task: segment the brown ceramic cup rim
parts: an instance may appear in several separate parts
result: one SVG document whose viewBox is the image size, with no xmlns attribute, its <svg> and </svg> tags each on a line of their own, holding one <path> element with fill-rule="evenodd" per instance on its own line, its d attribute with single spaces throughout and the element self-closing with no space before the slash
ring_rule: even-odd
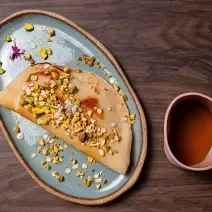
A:
<svg viewBox="0 0 212 212">
<path fill-rule="evenodd" d="M 212 169 L 212 164 L 206 167 L 199 168 L 195 167 L 191 167 L 184 164 L 179 161 L 174 155 L 171 150 L 169 145 L 167 133 L 168 119 L 170 115 L 170 113 L 174 105 L 181 99 L 188 96 L 197 96 L 201 98 L 206 99 L 212 102 L 212 98 L 210 98 L 210 97 L 200 93 L 190 92 L 189 93 L 185 93 L 178 96 L 171 102 L 167 110 L 165 115 L 164 126 L 164 146 L 168 152 L 168 153 L 174 161 L 176 165 L 177 166 L 188 170 L 197 171 L 205 171 L 211 169 Z"/>
</svg>

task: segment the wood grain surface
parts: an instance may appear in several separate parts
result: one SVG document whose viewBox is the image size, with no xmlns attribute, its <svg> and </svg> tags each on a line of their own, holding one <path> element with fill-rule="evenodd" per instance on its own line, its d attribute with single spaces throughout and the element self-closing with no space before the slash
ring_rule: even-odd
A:
<svg viewBox="0 0 212 212">
<path fill-rule="evenodd" d="M 166 109 L 173 98 L 182 93 L 191 91 L 200 92 L 212 97 L 212 1 L 208 0 L 191 1 L 179 0 L 173 1 L 151 0 L 78 0 L 74 1 L 66 0 L 0 0 L 0 20 L 15 12 L 25 9 L 42 9 L 58 13 L 68 18 L 86 30 L 98 39 L 116 58 L 120 64 L 144 107 L 146 112 L 149 130 L 149 150 L 143 171 L 136 185 L 125 194 L 111 203 L 101 206 L 92 207 L 78 205 L 59 199 L 40 188 L 19 163 L 1 132 L 0 135 L 0 212 L 71 212 L 102 212 L 107 210 L 122 212 L 143 211 L 147 212 L 164 211 L 212 212 L 212 171 L 197 173 L 182 170 L 171 165 L 166 159 L 163 148 L 163 121 Z"/>
</svg>

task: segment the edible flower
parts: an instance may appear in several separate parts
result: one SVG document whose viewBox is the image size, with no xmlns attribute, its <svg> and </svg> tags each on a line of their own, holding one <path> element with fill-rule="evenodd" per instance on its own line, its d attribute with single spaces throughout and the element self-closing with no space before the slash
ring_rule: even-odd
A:
<svg viewBox="0 0 212 212">
<path fill-rule="evenodd" d="M 11 54 L 10 58 L 13 62 L 15 59 L 21 58 L 21 55 L 24 54 L 25 50 L 21 50 L 16 44 L 15 39 L 13 43 L 15 44 L 11 47 L 12 49 L 12 56 Z"/>
</svg>

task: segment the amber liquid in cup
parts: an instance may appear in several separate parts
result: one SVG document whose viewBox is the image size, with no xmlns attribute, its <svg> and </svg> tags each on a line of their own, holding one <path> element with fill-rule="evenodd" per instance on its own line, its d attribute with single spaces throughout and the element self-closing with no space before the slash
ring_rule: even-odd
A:
<svg viewBox="0 0 212 212">
<path fill-rule="evenodd" d="M 209 154 L 212 149 L 212 113 L 208 107 L 202 103 L 196 100 L 185 100 L 174 107 L 170 119 L 170 125 L 172 126 L 169 133 L 168 138 L 170 148 L 175 157 L 182 163 L 188 166 L 192 166 L 201 163 Z"/>
</svg>

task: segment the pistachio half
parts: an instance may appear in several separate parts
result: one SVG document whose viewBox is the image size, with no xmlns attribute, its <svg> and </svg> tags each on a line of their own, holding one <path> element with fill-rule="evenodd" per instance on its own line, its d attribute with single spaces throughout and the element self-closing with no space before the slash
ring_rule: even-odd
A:
<svg viewBox="0 0 212 212">
<path fill-rule="evenodd" d="M 44 113 L 45 113 L 45 109 L 43 108 L 34 107 L 33 109 L 32 107 L 32 112 L 36 115 L 40 115 Z"/>
<path fill-rule="evenodd" d="M 5 36 L 4 39 L 4 41 L 9 42 L 13 41 L 12 40 L 10 36 Z"/>
<path fill-rule="evenodd" d="M 25 23 L 24 25 L 24 29 L 27 31 L 33 31 L 34 30 L 34 26 L 30 23 Z"/>
<path fill-rule="evenodd" d="M 48 58 L 48 54 L 46 49 L 45 48 L 42 48 L 39 50 L 39 54 L 42 59 L 46 60 Z"/>
<path fill-rule="evenodd" d="M 25 53 L 24 56 L 24 60 L 28 61 L 32 58 L 30 54 L 29 53 Z"/>
<path fill-rule="evenodd" d="M 0 68 L 0 75 L 1 75 L 5 73 L 7 73 L 5 72 L 7 71 L 2 68 Z"/>
<path fill-rule="evenodd" d="M 48 33 L 50 36 L 51 37 L 55 35 L 55 30 L 54 29 L 50 29 L 49 28 Z"/>
<path fill-rule="evenodd" d="M 52 49 L 48 48 L 49 49 L 46 49 L 48 55 L 52 55 L 53 51 L 52 53 Z"/>
<path fill-rule="evenodd" d="M 128 99 L 127 95 L 124 93 L 120 93 L 120 96 L 124 99 L 122 100 L 127 101 Z"/>
<path fill-rule="evenodd" d="M 60 175 L 57 175 L 55 176 L 57 181 L 60 182 L 64 181 L 64 177 Z"/>
<path fill-rule="evenodd" d="M 20 131 L 20 129 L 18 125 L 16 125 L 13 129 L 14 132 L 19 133 Z"/>
</svg>

